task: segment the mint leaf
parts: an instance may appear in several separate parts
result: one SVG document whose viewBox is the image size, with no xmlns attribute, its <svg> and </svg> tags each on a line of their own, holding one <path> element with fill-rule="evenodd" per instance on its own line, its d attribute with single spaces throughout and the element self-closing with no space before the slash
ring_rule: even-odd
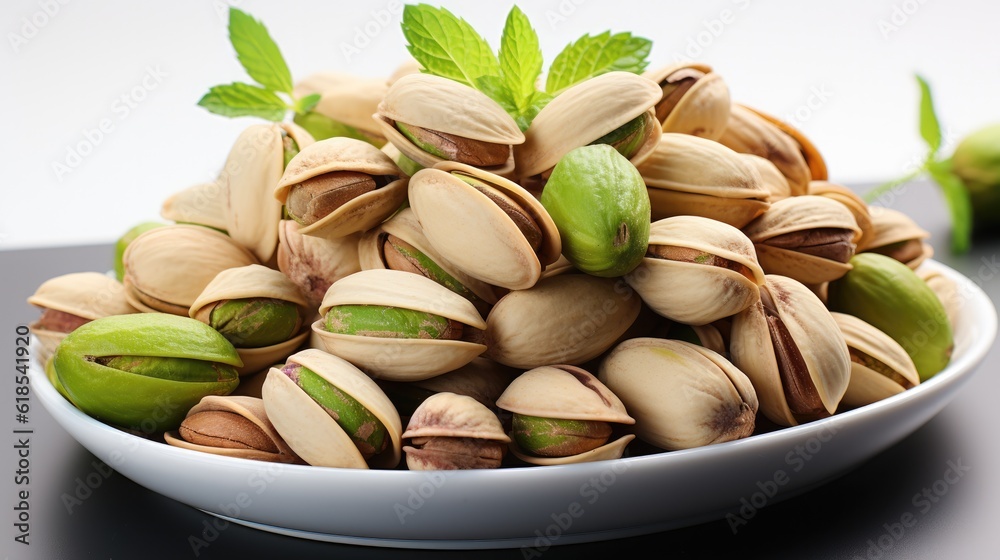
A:
<svg viewBox="0 0 1000 560">
<path fill-rule="evenodd" d="M 941 145 L 941 132 L 940 125 L 935 110 L 929 85 L 925 79 L 918 74 L 916 77 L 919 85 L 921 94 L 920 103 L 919 124 L 920 134 L 927 144 L 929 148 L 928 161 L 938 152 Z"/>
<path fill-rule="evenodd" d="M 300 98 L 295 101 L 294 111 L 298 114 L 304 114 L 309 112 L 317 105 L 321 98 L 321 94 L 315 93 Z"/>
<path fill-rule="evenodd" d="M 284 117 L 288 108 L 285 102 L 273 92 L 257 86 L 243 83 L 233 83 L 213 87 L 199 100 L 198 104 L 212 112 L 221 115 L 230 117 L 247 116 L 256 116 L 272 121 L 281 121 Z"/>
<path fill-rule="evenodd" d="M 436 8 L 426 4 L 405 5 L 401 24 L 404 35 L 408 42 L 407 49 L 423 68 L 425 72 L 453 80 L 475 87 L 476 80 L 484 76 L 501 76 L 499 61 L 485 40 L 463 19 L 458 18 L 444 8 Z"/>
<path fill-rule="evenodd" d="M 504 81 L 510 93 L 518 114 L 524 114 L 527 110 L 532 96 L 536 91 L 536 82 L 542 71 L 543 58 L 537 34 L 531 26 L 527 16 L 515 5 L 509 12 L 502 35 L 498 58 Z"/>
<path fill-rule="evenodd" d="M 962 180 L 952 172 L 952 164 L 950 160 L 944 160 L 927 163 L 927 171 L 934 180 L 941 188 L 949 208 L 952 224 L 952 231 L 951 248 L 954 253 L 959 254 L 966 253 L 971 245 L 972 216 L 971 201 L 968 192 Z"/>
<path fill-rule="evenodd" d="M 545 91 L 554 95 L 569 87 L 587 79 L 612 71 L 624 71 L 640 73 L 648 66 L 648 58 L 652 45 L 652 41 L 624 32 L 612 35 L 610 30 L 595 36 L 585 35 L 575 42 L 568 45 L 554 60 L 549 70 Z"/>
<path fill-rule="evenodd" d="M 236 8 L 230 7 L 229 14 L 229 36 L 239 60 L 251 78 L 268 89 L 291 94 L 292 89 L 292 80 L 290 72 L 279 49 L 270 36 L 265 26 L 251 16 Z"/>
</svg>

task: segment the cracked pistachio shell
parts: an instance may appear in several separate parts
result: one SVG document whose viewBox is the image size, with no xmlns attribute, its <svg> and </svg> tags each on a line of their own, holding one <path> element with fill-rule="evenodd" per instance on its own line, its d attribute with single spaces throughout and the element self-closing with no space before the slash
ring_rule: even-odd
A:
<svg viewBox="0 0 1000 560">
<path fill-rule="evenodd" d="M 395 126 L 397 122 L 476 141 L 509 146 L 524 143 L 525 137 L 512 117 L 498 104 L 484 93 L 456 81 L 425 73 L 412 73 L 401 76 L 392 83 L 373 116 L 382 134 L 406 156 L 423 167 L 431 167 L 445 160 L 421 149 L 402 134 Z M 490 169 L 498 173 L 505 173 L 513 168 L 513 159 L 509 157 L 506 164 Z"/>
<path fill-rule="evenodd" d="M 359 258 L 361 269 L 389 269 L 383 249 L 386 238 L 390 235 L 411 246 L 422 254 L 464 288 L 459 288 L 455 293 L 471 292 L 472 296 L 488 305 L 494 304 L 497 300 L 500 289 L 467 274 L 445 259 L 431 244 L 423 232 L 423 228 L 412 209 L 408 207 L 401 210 L 379 226 L 364 233 L 359 242 Z"/>
<path fill-rule="evenodd" d="M 161 312 L 187 316 L 191 305 L 217 274 L 223 270 L 259 263 L 250 251 L 226 235 L 202 226 L 177 224 L 161 227 L 145 232 L 130 243 L 123 256 L 125 274 L 124 283 L 126 299 L 134 308 L 145 312 Z"/>
<path fill-rule="evenodd" d="M 783 426 L 792 426 L 834 413 L 846 391 L 851 369 L 847 345 L 835 321 L 820 299 L 802 283 L 784 276 L 769 274 L 761 290 L 763 299 L 733 317 L 730 348 L 732 362 L 749 377 L 757 393 L 761 410 L 769 420 Z M 787 396 L 794 390 L 810 398 L 802 401 L 803 406 L 811 406 L 818 401 L 820 409 L 812 411 L 813 417 L 793 414 Z M 769 325 L 778 322 L 784 325 L 785 335 L 775 344 Z M 789 375 L 795 362 L 801 366 L 798 376 Z M 773 304 L 773 309 L 765 313 L 764 296 Z"/>
<path fill-rule="evenodd" d="M 300 153 L 315 141 L 306 130 L 292 123 L 268 123 L 248 126 L 238 137 L 231 150 L 218 180 L 225 192 L 226 230 L 233 240 L 249 249 L 261 263 L 270 263 L 278 245 L 278 227 L 282 214 L 282 204 L 272 196 L 274 186 L 281 178 L 285 168 L 285 158 L 284 135 L 294 141 Z"/>
<path fill-rule="evenodd" d="M 812 178 L 812 174 L 798 143 L 773 122 L 764 117 L 757 111 L 743 105 L 733 103 L 726 130 L 718 140 L 722 144 L 740 153 L 751 153 L 771 160 L 786 178 L 793 193 L 803 193 L 807 191 L 809 182 Z"/>
<path fill-rule="evenodd" d="M 259 372 L 284 359 L 296 351 L 309 337 L 309 322 L 313 315 L 313 310 L 296 285 L 284 273 L 263 266 L 254 264 L 221 271 L 205 288 L 191 306 L 189 316 L 209 325 L 211 313 L 216 303 L 231 300 L 254 298 L 268 298 L 286 301 L 294 304 L 299 308 L 300 328 L 288 339 L 279 343 L 257 348 L 236 348 L 244 365 L 239 370 L 241 376 Z"/>
<path fill-rule="evenodd" d="M 933 248 L 926 240 L 930 238 L 930 233 L 919 226 L 914 220 L 904 213 L 894 209 L 874 206 L 870 208 L 872 231 L 871 238 L 862 250 L 882 254 L 893 257 L 913 269 L 917 269 L 924 261 L 933 256 Z"/>
<path fill-rule="evenodd" d="M 752 154 L 740 154 L 743 159 L 751 163 L 758 171 L 761 177 L 761 184 L 770 192 L 769 202 L 773 203 L 793 195 L 787 181 L 775 165 L 768 159 Z M 803 192 L 793 194 L 796 195 L 806 194 Z"/>
<path fill-rule="evenodd" d="M 814 180 L 809 183 L 807 194 L 821 196 L 835 200 L 848 208 L 854 217 L 856 224 L 862 233 L 856 240 L 856 251 L 860 252 L 869 245 L 874 235 L 874 225 L 869 206 L 859 195 L 847 187 L 827 181 Z"/>
<path fill-rule="evenodd" d="M 115 424 L 149 432 L 173 429 L 178 426 L 189 409 L 207 395 L 228 395 L 240 383 L 235 368 L 243 364 L 231 344 L 214 329 L 193 319 L 160 313 L 138 313 L 100 318 L 80 327 L 68 335 L 58 347 L 53 357 L 53 366 L 60 382 L 75 405 L 90 416 Z M 177 365 L 160 372 L 160 377 L 117 369 L 100 364 L 97 359 L 108 357 L 159 358 L 164 366 L 177 358 Z M 190 369 L 196 362 L 206 367 Z"/>
<path fill-rule="evenodd" d="M 674 105 L 661 123 L 662 131 L 689 134 L 714 140 L 720 137 L 725 129 L 729 118 L 731 101 L 729 89 L 722 77 L 709 65 L 698 63 L 677 63 L 646 72 L 642 75 L 664 88 L 671 79 L 681 76 L 689 80 L 697 76 L 693 84 L 676 101 L 671 100 Z"/>
<path fill-rule="evenodd" d="M 385 450 L 366 461 L 351 438 L 324 407 L 318 403 L 277 367 L 269 369 L 262 390 L 262 397 L 268 417 L 278 432 L 297 455 L 310 465 L 319 466 L 366 469 L 371 468 L 394 468 L 400 463 L 402 425 L 398 413 L 386 395 L 370 377 L 349 362 L 317 349 L 306 349 L 290 356 L 287 363 L 296 363 L 310 370 L 351 397 L 375 416 L 385 427 L 392 441 Z"/>
<path fill-rule="evenodd" d="M 321 318 L 312 325 L 312 329 L 323 349 L 347 360 L 377 378 L 392 381 L 412 381 L 426 379 L 458 368 L 470 362 L 486 350 L 486 345 L 465 340 L 406 338 L 388 338 L 332 333 L 325 330 L 324 318 L 331 307 L 343 305 L 366 305 L 396 307 L 429 313 L 459 322 L 467 328 L 483 330 L 487 325 L 472 303 L 437 283 L 421 276 L 407 272 L 383 269 L 359 271 L 334 283 L 328 291 L 320 308 Z"/>
<path fill-rule="evenodd" d="M 768 209 L 770 193 L 763 184 L 757 168 L 736 152 L 714 141 L 686 134 L 663 133 L 661 140 L 650 156 L 638 168 L 647 188 L 650 199 L 653 221 L 677 215 L 696 215 L 714 219 L 741 228 Z"/>
<path fill-rule="evenodd" d="M 228 227 L 227 211 L 225 206 L 228 195 L 225 184 L 221 180 L 217 180 L 195 184 L 171 195 L 162 204 L 160 214 L 163 219 L 178 223 L 195 224 L 223 231 Z"/>
<path fill-rule="evenodd" d="M 920 379 L 912 360 L 903 348 L 894 340 L 886 334 L 863 320 L 848 314 L 831 312 L 844 337 L 851 355 L 851 377 L 845 394 L 841 402 L 841 406 L 853 407 L 862 406 L 887 398 L 919 384 Z"/>
<path fill-rule="evenodd" d="M 614 392 L 593 374 L 576 366 L 565 364 L 555 364 L 532 368 L 514 379 L 497 401 L 497 407 L 515 414 L 561 420 L 577 420 L 630 425 L 635 423 L 622 401 Z M 520 459 L 531 464 L 542 465 L 565 464 L 620 458 L 629 442 L 635 438 L 634 434 L 627 434 L 589 451 L 565 457 L 539 457 L 528 454 L 512 441 L 510 449 Z"/>
<path fill-rule="evenodd" d="M 108 275 L 96 272 L 77 272 L 54 277 L 42 283 L 31 296 L 26 299 L 28 303 L 44 310 L 49 310 L 74 316 L 80 319 L 89 321 L 108 316 L 136 313 L 137 311 L 126 299 L 123 285 Z M 66 335 L 62 329 L 55 330 L 41 318 L 29 325 L 33 335 L 40 344 L 39 362 L 45 363 Z"/>
<path fill-rule="evenodd" d="M 774 203 L 765 213 L 742 229 L 755 245 L 758 261 L 766 273 L 787 276 L 809 285 L 819 284 L 839 278 L 852 268 L 848 262 L 843 262 L 786 248 L 769 245 L 768 241 L 777 236 L 827 228 L 853 231 L 851 253 L 862 233 L 851 212 L 845 205 L 827 197 L 814 195 L 804 195 L 787 198 Z"/>
<path fill-rule="evenodd" d="M 505 365 L 526 369 L 557 363 L 575 365 L 581 365 L 605 352 L 629 329 L 639 315 L 643 303 L 636 293 L 621 279 L 603 278 L 585 274 L 562 274 L 543 279 L 530 289 L 513 291 L 501 298 L 490 312 L 486 322 L 486 356 Z"/>
<path fill-rule="evenodd" d="M 697 216 L 676 216 L 653 222 L 650 232 L 650 250 L 636 269 L 624 278 L 647 305 L 662 316 L 685 324 L 704 325 L 742 311 L 759 299 L 758 287 L 764 283 L 764 272 L 758 263 L 752 242 L 739 229 L 719 221 Z M 673 260 L 655 257 L 651 254 L 661 247 L 678 248 L 688 260 Z M 716 259 L 725 259 L 721 264 Z"/>
<path fill-rule="evenodd" d="M 682 341 L 653 338 L 636 338 L 621 342 L 600 363 L 599 377 L 622 401 L 635 419 L 635 433 L 640 439 L 666 450 L 686 449 L 743 438 L 752 435 L 759 404 L 756 393 L 748 377 L 720 354 L 697 345 Z"/>
<path fill-rule="evenodd" d="M 304 181 L 331 172 L 350 171 L 374 176 L 395 177 L 388 184 L 351 199 L 314 223 L 299 228 L 299 233 L 330 239 L 365 231 L 375 226 L 393 214 L 406 201 L 407 177 L 384 152 L 364 141 L 343 137 L 334 137 L 312 144 L 299 152 L 288 164 L 273 191 L 274 198 L 283 204 L 287 201 L 290 189 Z"/>
<path fill-rule="evenodd" d="M 262 399 L 244 396 L 217 396 L 211 395 L 205 397 L 187 412 L 186 419 L 190 419 L 197 414 L 218 412 L 234 415 L 244 420 L 239 427 L 241 431 L 246 430 L 252 431 L 251 439 L 263 439 L 268 445 L 264 446 L 275 450 L 258 449 L 240 433 L 227 433 L 225 424 L 214 426 L 210 433 L 202 434 L 208 439 L 232 439 L 236 445 L 228 446 L 194 443 L 185 439 L 178 432 L 166 432 L 163 437 L 168 444 L 188 449 L 219 455 L 255 460 L 285 463 L 302 463 L 293 450 L 288 446 L 268 419 Z"/>
<path fill-rule="evenodd" d="M 445 392 L 468 396 L 494 411 L 496 400 L 509 384 L 521 371 L 482 357 L 477 357 L 467 364 L 455 370 L 423 380 L 400 382 L 379 381 L 380 385 L 394 403 L 401 416 L 405 419 L 430 395 Z"/>
<path fill-rule="evenodd" d="M 649 79 L 629 72 L 614 71 L 586 80 L 563 91 L 539 112 L 525 133 L 524 143 L 514 147 L 515 173 L 520 178 L 534 177 L 552 169 L 565 154 L 576 148 L 592 143 L 634 119 L 644 115 L 646 122 L 644 137 L 638 149 L 629 159 L 634 165 L 638 165 L 648 157 L 659 141 L 660 126 L 652 109 L 663 93 L 656 83 Z"/>
<path fill-rule="evenodd" d="M 292 94 L 297 99 L 314 93 L 322 96 L 312 111 L 358 130 L 367 136 L 385 141 L 377 125 L 372 121 L 372 115 L 377 109 L 378 105 L 388 90 L 388 84 L 385 79 L 365 77 L 347 73 L 323 71 L 306 76 L 294 86 Z"/>
<path fill-rule="evenodd" d="M 439 392 L 425 399 L 413 413 L 402 436 L 407 465 L 410 470 L 424 470 L 470 468 L 495 468 L 499 466 L 503 451 L 510 440 L 495 412 L 474 398 L 449 392 Z M 454 457 L 448 452 L 443 453 L 426 446 L 420 446 L 413 442 L 413 438 L 459 438 L 486 441 L 482 442 L 470 442 L 448 450 L 469 453 L 469 457 Z M 475 454 L 482 443 L 490 447 L 489 441 L 504 444 L 504 448 L 494 449 L 496 456 L 479 458 Z"/>
<path fill-rule="evenodd" d="M 277 253 L 277 268 L 295 283 L 308 302 L 311 313 L 317 311 L 327 290 L 335 281 L 361 270 L 358 251 L 361 233 L 338 238 L 330 239 L 304 235 L 299 232 L 301 226 L 293 220 L 282 220 L 279 226 L 279 245 Z"/>
<path fill-rule="evenodd" d="M 549 214 L 538 200 L 514 182 L 489 172 L 455 162 L 446 162 L 429 169 L 421 170 L 411 179 L 409 197 L 412 210 L 429 242 L 445 260 L 470 276 L 491 285 L 516 290 L 528 288 L 537 282 L 544 267 L 556 261 L 562 250 L 562 243 L 556 226 Z M 532 220 L 541 234 L 537 250 L 533 248 L 514 220 L 495 202 L 462 179 L 463 175 L 492 187 L 510 199 L 516 207 Z"/>
</svg>

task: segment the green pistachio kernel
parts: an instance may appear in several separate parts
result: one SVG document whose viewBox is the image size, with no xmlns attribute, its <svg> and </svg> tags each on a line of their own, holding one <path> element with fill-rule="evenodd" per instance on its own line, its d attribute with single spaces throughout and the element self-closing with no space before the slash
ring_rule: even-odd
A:
<svg viewBox="0 0 1000 560">
<path fill-rule="evenodd" d="M 298 364 L 290 363 L 281 370 L 307 394 L 328 412 L 350 437 L 366 460 L 382 452 L 388 447 L 390 439 L 388 431 L 382 422 L 358 401 L 313 371 Z"/>
<path fill-rule="evenodd" d="M 301 325 L 301 319 L 298 306 L 292 302 L 271 298 L 247 298 L 222 301 L 214 307 L 210 314 L 209 324 L 218 331 L 237 348 L 256 348 L 274 345 L 286 341 L 293 337 Z"/>
<path fill-rule="evenodd" d="M 558 419 L 515 414 L 512 417 L 512 437 L 519 447 L 532 455 L 548 457 L 564 457 L 586 452 L 601 446 L 610 438 L 612 430 L 609 422 L 595 421 Z"/>
<path fill-rule="evenodd" d="M 384 338 L 458 339 L 462 337 L 462 324 L 435 314 L 396 307 L 369 305 L 343 305 L 333 307 L 326 313 L 325 324 L 326 331 L 333 333 Z"/>
<path fill-rule="evenodd" d="M 645 113 L 644 113 L 589 144 L 591 145 L 604 144 L 612 146 L 625 158 L 631 158 L 638 150 L 644 141 L 647 122 Z"/>
</svg>

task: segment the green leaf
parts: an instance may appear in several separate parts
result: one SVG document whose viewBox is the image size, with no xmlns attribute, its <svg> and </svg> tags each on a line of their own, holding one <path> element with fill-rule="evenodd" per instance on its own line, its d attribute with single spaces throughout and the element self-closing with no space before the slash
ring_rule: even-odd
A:
<svg viewBox="0 0 1000 560">
<path fill-rule="evenodd" d="M 229 16 L 229 37 L 240 62 L 251 77 L 265 88 L 290 94 L 292 90 L 292 80 L 290 72 L 278 47 L 269 34 L 265 26 L 251 16 L 234 7 L 230 7 Z"/>
<path fill-rule="evenodd" d="M 408 42 L 407 49 L 422 66 L 425 72 L 457 81 L 475 88 L 476 80 L 483 76 L 501 76 L 499 61 L 486 41 L 463 19 L 458 18 L 444 8 L 436 8 L 426 4 L 405 5 L 401 24 L 404 35 Z"/>
<path fill-rule="evenodd" d="M 212 112 L 221 115 L 230 117 L 249 116 L 256 116 L 275 122 L 283 120 L 288 108 L 285 102 L 273 92 L 257 86 L 243 83 L 231 83 L 231 84 L 215 86 L 199 100 L 198 104 Z"/>
<path fill-rule="evenodd" d="M 536 91 L 536 82 L 542 71 L 543 58 L 537 34 L 531 25 L 526 15 L 515 5 L 509 13 L 503 30 L 498 58 L 504 82 L 505 83 L 519 114 L 525 113 L 529 105 L 531 98 Z"/>
<path fill-rule="evenodd" d="M 607 31 L 595 36 L 585 35 L 575 42 L 568 45 L 554 60 L 549 70 L 545 91 L 554 95 L 584 80 L 612 71 L 624 71 L 640 73 L 648 66 L 648 58 L 652 45 L 650 40 L 634 36 L 627 32 L 613 34 Z"/>
<path fill-rule="evenodd" d="M 971 247 L 972 215 L 971 201 L 968 192 L 962 181 L 952 170 L 952 164 L 950 160 L 930 162 L 927 168 L 929 174 L 941 188 L 948 205 L 952 222 L 952 229 L 951 248 L 953 253 L 960 254 L 966 253 Z"/>
<path fill-rule="evenodd" d="M 309 112 L 317 105 L 321 98 L 321 94 L 315 93 L 303 97 L 296 100 L 294 110 L 298 114 L 304 114 Z"/>
<path fill-rule="evenodd" d="M 932 95 L 928 82 L 918 74 L 916 77 L 919 85 L 921 94 L 920 103 L 919 126 L 921 136 L 927 144 L 929 148 L 928 161 L 939 151 L 941 144 L 941 131 L 939 121 L 935 111 Z"/>
</svg>

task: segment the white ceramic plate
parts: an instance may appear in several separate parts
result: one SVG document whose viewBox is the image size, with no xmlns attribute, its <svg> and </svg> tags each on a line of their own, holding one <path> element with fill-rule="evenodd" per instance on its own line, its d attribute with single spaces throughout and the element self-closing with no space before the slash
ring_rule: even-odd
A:
<svg viewBox="0 0 1000 560">
<path fill-rule="evenodd" d="M 986 294 L 968 279 L 938 262 L 927 262 L 960 284 L 961 307 L 954 356 L 949 366 L 927 382 L 891 398 L 820 421 L 702 448 L 575 465 L 450 472 L 373 471 L 272 464 L 216 456 L 174 447 L 127 434 L 84 415 L 55 392 L 40 367 L 33 367 L 31 383 L 45 408 L 82 445 L 125 476 L 158 493 L 229 520 L 268 531 L 311 539 L 363 545 L 420 548 L 536 548 L 540 553 L 549 545 L 586 542 L 645 534 L 718 519 L 732 513 L 731 521 L 750 511 L 814 488 L 852 469 L 916 430 L 945 406 L 985 356 L 996 338 L 997 312 Z"/>
</svg>

